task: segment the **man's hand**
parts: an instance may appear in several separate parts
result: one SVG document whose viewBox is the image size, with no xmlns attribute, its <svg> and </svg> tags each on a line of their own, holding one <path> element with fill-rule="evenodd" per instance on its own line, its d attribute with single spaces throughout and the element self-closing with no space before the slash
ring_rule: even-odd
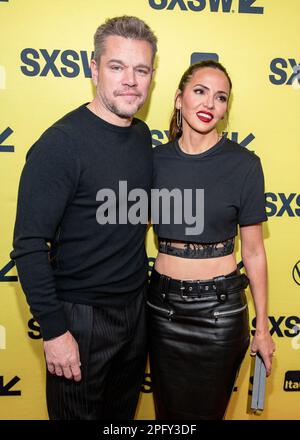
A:
<svg viewBox="0 0 300 440">
<path fill-rule="evenodd" d="M 80 358 L 78 344 L 69 331 L 53 339 L 44 342 L 44 348 L 46 359 L 47 367 L 50 373 L 65 377 L 68 379 L 73 379 L 76 381 L 81 381 Z"/>
</svg>

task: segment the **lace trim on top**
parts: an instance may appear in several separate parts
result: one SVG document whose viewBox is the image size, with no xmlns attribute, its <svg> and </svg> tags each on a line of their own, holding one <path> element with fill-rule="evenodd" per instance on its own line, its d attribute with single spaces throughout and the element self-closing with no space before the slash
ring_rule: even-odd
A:
<svg viewBox="0 0 300 440">
<path fill-rule="evenodd" d="M 235 239 L 234 237 L 227 240 L 221 242 L 215 243 L 196 243 L 182 242 L 174 240 L 159 239 L 159 252 L 162 253 L 179 257 L 193 259 L 200 259 L 220 257 L 224 256 L 229 255 L 233 252 L 234 248 L 234 243 Z M 176 247 L 177 242 L 183 245 L 183 247 Z"/>
</svg>

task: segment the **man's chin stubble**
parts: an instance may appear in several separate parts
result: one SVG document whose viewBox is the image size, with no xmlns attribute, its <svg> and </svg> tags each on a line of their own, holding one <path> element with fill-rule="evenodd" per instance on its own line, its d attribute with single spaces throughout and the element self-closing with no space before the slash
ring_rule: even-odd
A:
<svg viewBox="0 0 300 440">
<path fill-rule="evenodd" d="M 135 109 L 129 112 L 122 111 L 121 109 L 117 108 L 114 106 L 112 106 L 110 110 L 116 115 L 121 118 L 124 119 L 128 119 L 134 117 L 134 116 L 137 112 L 141 106 L 136 106 Z"/>
</svg>

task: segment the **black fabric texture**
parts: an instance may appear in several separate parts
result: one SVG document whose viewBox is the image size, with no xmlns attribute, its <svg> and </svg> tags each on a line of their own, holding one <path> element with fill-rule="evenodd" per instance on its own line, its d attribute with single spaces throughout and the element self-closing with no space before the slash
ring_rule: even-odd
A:
<svg viewBox="0 0 300 440">
<path fill-rule="evenodd" d="M 51 126 L 29 150 L 20 181 L 16 221 L 14 233 L 14 249 L 10 256 L 15 260 L 20 281 L 33 315 L 40 325 L 44 340 L 58 336 L 68 329 L 67 323 L 60 300 L 92 305 L 124 305 L 135 297 L 147 277 L 147 262 L 144 243 L 146 224 L 117 224 L 99 224 L 96 219 L 97 210 L 102 202 L 96 199 L 98 190 L 105 188 L 113 190 L 117 196 L 117 211 L 119 207 L 119 181 L 127 181 L 128 189 L 141 188 L 150 195 L 152 172 L 152 154 L 151 135 L 147 125 L 135 118 L 130 127 L 121 127 L 105 122 L 90 111 L 85 104 L 68 114 Z"/>
<path fill-rule="evenodd" d="M 223 136 L 218 143 L 203 153 L 194 155 L 184 153 L 180 148 L 176 140 L 165 145 L 157 146 L 154 151 L 154 164 L 153 168 L 154 178 L 153 187 L 157 190 L 166 189 L 170 192 L 176 188 L 182 192 L 187 189 L 193 189 L 193 214 L 195 214 L 196 198 L 195 189 L 204 189 L 204 227 L 202 232 L 198 234 L 187 234 L 187 228 L 191 228 L 191 224 L 186 222 L 183 214 L 181 224 L 174 224 L 174 204 L 171 197 L 170 210 L 170 224 L 163 224 L 162 217 L 162 209 L 160 209 L 158 222 L 154 226 L 154 230 L 159 237 L 196 243 L 213 243 L 225 241 L 237 235 L 237 225 L 244 226 L 262 222 L 267 220 L 265 208 L 264 185 L 264 177 L 259 156 Z"/>
</svg>

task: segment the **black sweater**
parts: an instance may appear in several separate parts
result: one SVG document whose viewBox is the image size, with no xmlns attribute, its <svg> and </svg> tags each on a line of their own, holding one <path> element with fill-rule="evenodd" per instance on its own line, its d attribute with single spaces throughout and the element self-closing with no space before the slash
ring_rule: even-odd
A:
<svg viewBox="0 0 300 440">
<path fill-rule="evenodd" d="M 92 113 L 85 104 L 65 116 L 48 129 L 29 150 L 20 181 L 14 239 L 14 249 L 10 256 L 15 260 L 21 284 L 33 315 L 40 325 L 44 340 L 58 336 L 68 329 L 60 300 L 93 305 L 123 305 L 135 296 L 145 281 L 147 273 L 147 262 L 144 244 L 145 224 L 110 224 L 102 225 L 97 222 L 96 214 L 101 202 L 97 201 L 97 192 L 104 188 L 112 189 L 118 197 L 119 181 L 127 181 L 128 189 L 141 188 L 149 194 L 152 174 L 152 156 L 151 137 L 148 126 L 136 118 L 130 127 L 120 127 L 107 123 Z"/>
</svg>

